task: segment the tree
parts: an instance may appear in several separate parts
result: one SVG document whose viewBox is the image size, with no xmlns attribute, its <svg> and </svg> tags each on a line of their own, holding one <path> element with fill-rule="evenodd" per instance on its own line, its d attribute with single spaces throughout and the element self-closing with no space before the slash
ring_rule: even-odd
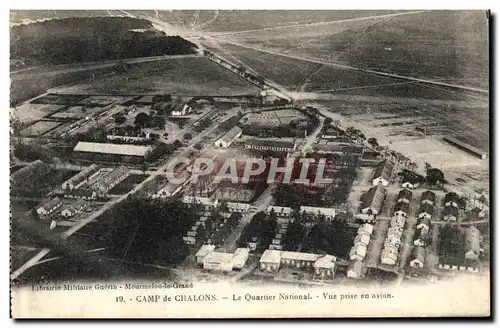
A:
<svg viewBox="0 0 500 328">
<path fill-rule="evenodd" d="M 356 131 L 357 130 L 353 127 L 351 126 L 346 129 L 346 133 L 350 135 L 354 134 Z"/>
<path fill-rule="evenodd" d="M 378 141 L 376 138 L 372 137 L 371 137 L 367 140 L 368 144 L 370 144 L 374 150 L 379 144 Z"/>
<path fill-rule="evenodd" d="M 433 167 L 428 163 L 426 162 L 425 165 L 425 171 L 427 172 Z"/>
<path fill-rule="evenodd" d="M 183 143 L 177 139 L 176 139 L 173 144 L 176 149 L 182 147 L 183 147 Z"/>
<path fill-rule="evenodd" d="M 144 162 L 141 164 L 141 168 L 144 174 L 146 174 L 146 172 L 149 168 L 148 163 Z"/>
<path fill-rule="evenodd" d="M 242 214 L 237 212 L 235 212 L 231 214 L 228 220 L 229 220 L 229 224 L 233 229 L 239 224 L 242 217 Z"/>
<path fill-rule="evenodd" d="M 124 116 L 120 115 L 121 116 L 117 116 L 115 119 L 115 123 L 118 125 L 125 123 L 126 119 Z"/>
<path fill-rule="evenodd" d="M 225 213 L 229 212 L 229 210 L 228 206 L 227 201 L 224 200 L 220 202 L 219 209 L 220 212 Z"/>
<path fill-rule="evenodd" d="M 481 204 L 486 205 L 487 203 L 487 199 L 485 195 L 483 193 L 478 199 L 478 200 Z"/>
<path fill-rule="evenodd" d="M 434 185 L 438 183 L 444 183 L 445 181 L 444 177 L 444 173 L 440 170 L 436 168 L 433 168 L 428 170 L 426 176 L 426 180 L 429 184 Z"/>
<path fill-rule="evenodd" d="M 141 112 L 136 115 L 134 123 L 136 126 L 145 127 L 150 123 L 151 118 L 148 114 Z"/>
<path fill-rule="evenodd" d="M 196 143 L 194 146 L 195 149 L 200 150 L 204 147 L 203 146 L 201 143 Z"/>
<path fill-rule="evenodd" d="M 186 133 L 183 135 L 183 139 L 186 140 L 190 140 L 192 139 L 192 135 L 190 133 Z"/>
<path fill-rule="evenodd" d="M 466 196 L 463 196 L 458 198 L 458 207 L 463 210 L 465 210 L 467 205 L 467 200 L 468 200 Z"/>
<path fill-rule="evenodd" d="M 327 126 L 331 124 L 333 120 L 329 117 L 327 117 L 326 119 L 325 117 L 324 124 L 325 125 Z"/>
</svg>

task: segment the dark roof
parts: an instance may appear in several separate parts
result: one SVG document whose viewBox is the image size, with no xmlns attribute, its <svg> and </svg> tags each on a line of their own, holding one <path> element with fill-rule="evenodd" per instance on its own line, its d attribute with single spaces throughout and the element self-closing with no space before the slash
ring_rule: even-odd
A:
<svg viewBox="0 0 500 328">
<path fill-rule="evenodd" d="M 413 240 L 422 239 L 426 239 L 428 235 L 428 231 L 427 229 L 419 228 L 421 229 L 416 229 Z"/>
<path fill-rule="evenodd" d="M 430 226 L 430 224 L 431 220 L 429 218 L 423 217 L 424 218 L 419 218 L 417 221 L 417 226 L 421 224 L 426 224 L 424 225 Z"/>
<path fill-rule="evenodd" d="M 443 211 L 443 216 L 445 216 L 449 214 L 454 215 L 452 216 L 458 217 L 459 213 L 459 211 L 457 207 L 453 206 L 449 205 L 451 206 L 446 206 Z"/>
<path fill-rule="evenodd" d="M 400 211 L 400 210 L 408 214 L 409 213 L 409 209 L 410 207 L 409 203 L 401 202 L 397 202 L 394 208 L 394 212 Z"/>
<path fill-rule="evenodd" d="M 424 203 L 420 205 L 418 212 L 418 214 L 425 213 L 429 213 L 427 214 L 431 215 L 433 214 L 434 206 L 427 203 Z"/>
<path fill-rule="evenodd" d="M 371 188 L 362 196 L 362 203 L 361 207 L 362 209 L 370 207 L 379 211 L 381 209 L 383 201 L 385 197 L 386 191 L 382 186 L 378 185 Z"/>
<path fill-rule="evenodd" d="M 45 203 L 41 206 L 37 208 L 39 209 L 42 208 L 47 211 L 51 210 L 54 207 L 62 203 L 62 201 L 57 197 L 56 197 Z"/>
<path fill-rule="evenodd" d="M 468 212 L 468 216 L 470 220 L 476 220 L 481 218 L 479 216 L 481 212 L 485 212 L 485 216 L 487 214 L 486 211 L 481 209 L 477 207 L 476 207 Z"/>
<path fill-rule="evenodd" d="M 67 192 L 77 197 L 91 197 L 92 195 L 95 191 L 91 189 L 87 188 L 77 188 Z"/>
<path fill-rule="evenodd" d="M 411 259 L 418 259 L 423 262 L 424 262 L 426 253 L 425 249 L 426 248 L 421 246 L 417 246 L 413 248 L 411 254 Z"/>
<path fill-rule="evenodd" d="M 389 180 L 391 176 L 394 167 L 394 163 L 386 159 L 378 164 L 374 172 L 373 179 L 379 178 L 380 177 L 386 179 L 384 180 Z"/>
<path fill-rule="evenodd" d="M 433 192 L 428 190 L 428 191 L 423 192 L 421 197 L 421 201 L 428 200 L 432 201 L 433 203 L 435 200 L 435 193 Z"/>
<path fill-rule="evenodd" d="M 410 190 L 406 189 L 402 189 L 399 193 L 397 199 L 404 198 L 410 201 L 411 201 L 412 197 L 412 192 Z"/>
<path fill-rule="evenodd" d="M 450 202 L 448 201 L 452 201 L 457 202 L 459 198 L 459 196 L 455 193 L 447 193 L 445 196 L 445 203 Z"/>
</svg>

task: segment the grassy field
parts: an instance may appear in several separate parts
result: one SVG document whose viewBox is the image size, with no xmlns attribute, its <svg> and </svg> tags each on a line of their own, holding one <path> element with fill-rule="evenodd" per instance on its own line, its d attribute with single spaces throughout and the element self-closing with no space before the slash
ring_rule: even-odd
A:
<svg viewBox="0 0 500 328">
<path fill-rule="evenodd" d="M 42 135 L 55 128 L 61 124 L 60 122 L 46 121 L 39 121 L 27 128 L 20 133 L 24 136 L 37 136 Z"/>
<path fill-rule="evenodd" d="M 230 37 L 236 42 L 302 57 L 316 58 L 342 62 L 353 66 L 390 72 L 404 75 L 436 79 L 451 80 L 456 83 L 485 88 L 488 84 L 488 29 L 485 11 L 428 11 L 420 14 L 411 14 L 388 18 L 381 18 L 314 26 L 305 26 L 293 28 L 240 34 Z"/>
<path fill-rule="evenodd" d="M 225 43 L 221 43 L 222 47 L 233 56 L 242 61 L 255 71 L 269 79 L 294 91 L 309 92 L 319 92 L 327 94 L 340 95 L 381 96 L 404 98 L 429 99 L 464 100 L 473 99 L 478 96 L 469 92 L 453 90 L 449 88 L 418 83 L 389 77 L 385 77 L 353 70 L 349 70 L 280 56 Z"/>
<path fill-rule="evenodd" d="M 176 93 L 186 95 L 230 95 L 253 94 L 258 93 L 258 88 L 248 83 L 234 74 L 224 69 L 206 58 L 201 57 L 197 58 L 179 58 L 160 61 L 136 64 L 126 72 L 114 74 L 96 79 L 93 83 L 81 84 L 66 88 L 60 88 L 64 92 L 73 92 L 101 94 L 114 94 L 167 93 Z"/>
</svg>

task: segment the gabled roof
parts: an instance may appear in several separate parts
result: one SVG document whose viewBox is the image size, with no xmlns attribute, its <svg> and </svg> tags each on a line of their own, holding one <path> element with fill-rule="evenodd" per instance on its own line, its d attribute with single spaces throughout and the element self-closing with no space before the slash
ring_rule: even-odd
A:
<svg viewBox="0 0 500 328">
<path fill-rule="evenodd" d="M 475 227 L 471 226 L 465 230 L 465 252 L 473 251 L 475 252 L 479 252 L 480 248 L 480 238 L 481 234 L 479 230 Z"/>
<path fill-rule="evenodd" d="M 364 233 L 370 235 L 372 234 L 374 227 L 373 225 L 366 223 L 362 225 L 358 228 L 357 234 L 362 234 Z"/>
<path fill-rule="evenodd" d="M 475 208 L 469 211 L 468 214 L 470 220 L 476 220 L 480 219 L 480 214 L 483 213 L 486 215 L 487 212 L 484 210 L 478 207 L 475 207 Z"/>
<path fill-rule="evenodd" d="M 457 207 L 449 205 L 450 206 L 446 206 L 443 211 L 443 216 L 450 215 L 454 215 L 452 216 L 458 217 L 459 213 L 459 211 Z"/>
<path fill-rule="evenodd" d="M 411 254 L 411 258 L 412 260 L 417 259 L 423 263 L 425 261 L 426 253 L 425 247 L 419 246 L 415 246 L 412 250 Z"/>
<path fill-rule="evenodd" d="M 314 264 L 314 268 L 323 268 L 332 269 L 335 267 L 336 257 L 331 255 L 325 254 L 325 255 L 318 257 Z"/>
<path fill-rule="evenodd" d="M 351 248 L 349 256 L 358 255 L 362 257 L 363 259 L 366 254 L 367 248 L 365 245 L 360 244 L 356 244 Z"/>
<path fill-rule="evenodd" d="M 233 128 L 228 131 L 225 135 L 220 138 L 220 141 L 222 141 L 226 143 L 229 143 L 233 141 L 242 131 L 241 127 L 235 126 Z"/>
<path fill-rule="evenodd" d="M 354 240 L 354 244 L 361 243 L 367 245 L 369 244 L 371 238 L 369 237 L 371 236 L 364 234 L 360 234 L 362 235 L 356 235 L 355 239 Z"/>
<path fill-rule="evenodd" d="M 356 272 L 359 276 L 362 273 L 363 265 L 364 264 L 360 261 L 356 260 L 355 261 L 351 261 L 348 267 L 348 271 L 352 271 Z"/>
<path fill-rule="evenodd" d="M 421 224 L 426 224 L 424 225 L 430 226 L 431 221 L 430 219 L 426 217 L 422 217 L 422 218 L 417 219 L 417 226 Z"/>
<path fill-rule="evenodd" d="M 419 207 L 418 214 L 425 213 L 432 215 L 434 210 L 434 206 L 428 203 L 421 203 L 421 205 Z"/>
<path fill-rule="evenodd" d="M 306 206 L 301 206 L 300 209 L 301 212 L 305 212 L 305 214 L 315 215 L 319 215 L 322 214 L 326 216 L 329 216 L 334 217 L 335 215 L 335 208 L 318 207 Z"/>
<path fill-rule="evenodd" d="M 362 209 L 370 207 L 371 208 L 377 210 L 377 212 L 379 212 L 382 206 L 382 204 L 386 194 L 386 189 L 379 185 L 371 188 L 362 196 L 362 202 L 361 207 Z"/>
<path fill-rule="evenodd" d="M 60 204 L 62 204 L 62 201 L 57 197 L 56 197 L 45 203 L 37 208 L 38 209 L 44 209 L 42 210 L 48 211 L 52 210 L 52 208 L 59 205 Z"/>
<path fill-rule="evenodd" d="M 412 197 L 412 192 L 410 190 L 406 189 L 402 189 L 398 194 L 397 199 L 398 200 L 402 198 L 404 198 L 410 201 L 411 201 Z"/>
<path fill-rule="evenodd" d="M 459 200 L 459 196 L 455 193 L 447 193 L 444 198 L 445 202 L 446 203 L 450 201 L 457 202 Z"/>
<path fill-rule="evenodd" d="M 384 180 L 389 180 L 392 174 L 392 172 L 394 168 L 394 164 L 393 162 L 386 159 L 378 164 L 375 170 L 374 169 L 374 174 L 372 179 L 381 178 L 386 179 Z"/>
<path fill-rule="evenodd" d="M 431 191 L 428 190 L 428 191 L 423 192 L 421 198 L 421 202 L 425 200 L 429 200 L 433 202 L 435 201 L 435 193 Z"/>
<path fill-rule="evenodd" d="M 421 229 L 416 229 L 413 240 L 415 241 L 419 239 L 426 239 L 428 235 L 428 233 L 427 229 L 419 228 Z"/>
<path fill-rule="evenodd" d="M 410 205 L 409 203 L 401 202 L 397 202 L 394 208 L 394 212 L 403 211 L 403 212 L 408 214 L 409 212 Z"/>
</svg>

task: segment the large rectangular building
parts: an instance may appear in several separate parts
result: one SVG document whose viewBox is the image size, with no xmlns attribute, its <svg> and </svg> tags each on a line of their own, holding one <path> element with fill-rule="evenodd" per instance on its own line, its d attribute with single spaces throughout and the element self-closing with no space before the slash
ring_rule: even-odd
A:
<svg viewBox="0 0 500 328">
<path fill-rule="evenodd" d="M 118 167 L 91 185 L 91 188 L 95 190 L 101 194 L 105 194 L 115 186 L 125 179 L 131 174 L 130 170 L 125 167 Z"/>
<path fill-rule="evenodd" d="M 99 172 L 99 168 L 97 165 L 93 164 L 81 171 L 77 174 L 66 181 L 62 184 L 62 189 L 65 190 L 71 190 L 75 189 L 79 187 L 84 183 L 90 180 Z"/>
<path fill-rule="evenodd" d="M 87 142 L 78 142 L 73 151 L 83 157 L 89 159 L 94 159 L 108 161 L 117 161 L 138 162 L 145 161 L 153 150 L 153 146 L 144 146 L 124 144 L 101 143 Z"/>
<path fill-rule="evenodd" d="M 442 139 L 445 141 L 466 152 L 481 159 L 485 159 L 487 156 L 486 152 L 483 151 L 471 145 L 450 136 L 446 136 Z"/>
</svg>

